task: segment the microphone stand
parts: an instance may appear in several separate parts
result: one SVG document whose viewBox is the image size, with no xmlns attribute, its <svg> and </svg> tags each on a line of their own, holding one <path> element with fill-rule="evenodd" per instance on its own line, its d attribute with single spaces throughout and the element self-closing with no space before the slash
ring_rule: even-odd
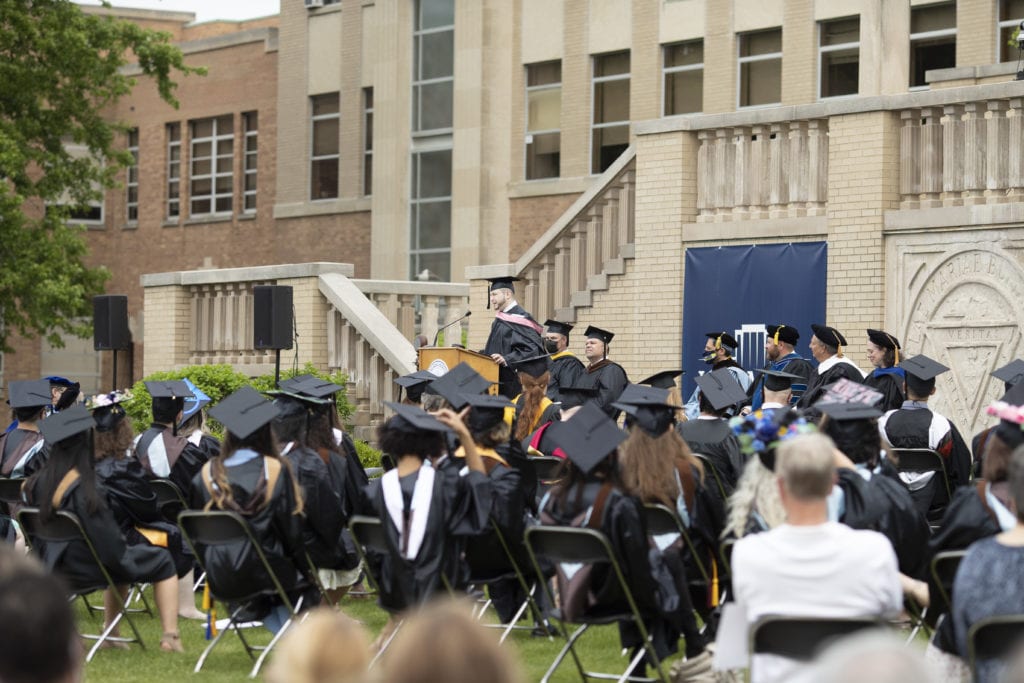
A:
<svg viewBox="0 0 1024 683">
<path fill-rule="evenodd" d="M 438 338 L 441 332 L 450 327 L 458 323 L 467 318 L 471 315 L 472 311 L 467 311 L 464 315 L 438 329 L 433 339 L 431 346 L 436 347 Z"/>
</svg>

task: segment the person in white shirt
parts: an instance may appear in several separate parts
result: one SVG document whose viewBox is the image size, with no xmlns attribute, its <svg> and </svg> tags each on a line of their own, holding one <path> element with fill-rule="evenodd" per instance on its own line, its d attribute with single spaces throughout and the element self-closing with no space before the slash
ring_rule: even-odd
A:
<svg viewBox="0 0 1024 683">
<path fill-rule="evenodd" d="M 745 614 L 748 627 L 764 615 L 786 615 L 820 617 L 883 617 L 898 614 L 903 602 L 896 558 L 889 541 L 878 532 L 852 529 L 840 523 L 828 521 L 827 499 L 835 481 L 834 446 L 829 438 L 820 434 L 803 434 L 778 445 L 776 469 L 781 500 L 786 513 L 786 522 L 769 531 L 744 537 L 736 543 L 732 557 L 733 583 L 736 601 Z M 788 680 L 800 670 L 801 664 L 793 660 L 772 655 L 756 655 L 752 661 L 750 683 L 768 683 Z"/>
</svg>

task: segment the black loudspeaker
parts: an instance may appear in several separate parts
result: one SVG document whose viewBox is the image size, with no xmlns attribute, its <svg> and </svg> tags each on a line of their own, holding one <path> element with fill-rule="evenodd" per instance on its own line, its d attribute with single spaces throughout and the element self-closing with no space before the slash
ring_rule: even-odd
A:
<svg viewBox="0 0 1024 683">
<path fill-rule="evenodd" d="M 130 348 L 130 335 L 128 327 L 127 296 L 123 295 L 105 295 L 93 297 L 94 323 L 94 350 L 123 350 Z"/>
<path fill-rule="evenodd" d="M 291 349 L 293 344 L 293 288 L 289 286 L 254 286 L 254 349 Z"/>
</svg>

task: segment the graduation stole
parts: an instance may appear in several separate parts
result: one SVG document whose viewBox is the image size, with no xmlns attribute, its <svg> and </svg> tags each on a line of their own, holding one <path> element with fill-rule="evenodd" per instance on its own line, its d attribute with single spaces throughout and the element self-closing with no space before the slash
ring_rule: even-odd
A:
<svg viewBox="0 0 1024 683">
<path fill-rule="evenodd" d="M 277 480 L 280 475 L 282 464 L 280 460 L 276 458 L 264 457 L 264 479 L 265 485 L 264 506 L 269 505 L 272 499 Z M 208 460 L 203 466 L 201 470 L 201 478 L 210 498 L 203 510 L 208 511 L 212 508 L 214 492 L 218 488 L 216 483 L 212 480 L 211 464 Z"/>
<path fill-rule="evenodd" d="M 534 432 L 537 428 L 544 413 L 554 402 L 546 396 L 542 396 L 540 407 L 530 427 L 530 433 Z M 511 410 L 506 409 L 505 422 L 511 427 L 513 417 L 518 415 L 520 410 L 519 403 L 522 393 L 512 399 L 513 406 Z"/>
<path fill-rule="evenodd" d="M 149 470 L 158 477 L 165 478 L 169 476 L 172 469 L 187 441 L 183 440 L 169 451 L 165 440 L 166 428 L 161 426 L 156 428 L 152 427 L 141 435 L 136 442 L 136 456 L 145 468 Z"/>
<path fill-rule="evenodd" d="M 51 501 L 53 509 L 59 508 L 60 503 L 68 491 L 80 478 L 80 474 L 77 468 L 71 468 L 64 476 L 55 490 Z"/>
<path fill-rule="evenodd" d="M 517 325 L 527 327 L 542 335 L 543 333 L 543 328 L 538 324 L 532 320 L 524 316 L 520 315 L 498 312 L 495 318 Z"/>
<path fill-rule="evenodd" d="M 481 458 L 489 460 L 491 463 L 485 462 L 484 464 L 488 474 L 498 462 L 506 467 L 510 467 L 507 461 L 493 449 L 477 446 L 477 450 Z M 454 454 L 456 458 L 465 458 L 465 449 L 461 444 Z"/>
<path fill-rule="evenodd" d="M 425 463 L 420 469 L 415 485 L 408 515 L 405 513 L 403 496 L 397 468 L 390 470 L 381 477 L 381 485 L 385 507 L 392 523 L 399 532 L 400 546 L 399 550 L 402 557 L 408 560 L 414 560 L 422 545 L 425 535 L 433 493 L 435 474 L 433 467 Z"/>
<path fill-rule="evenodd" d="M 573 353 L 567 349 L 565 350 L 549 356 L 552 361 L 565 357 L 576 357 Z"/>
</svg>

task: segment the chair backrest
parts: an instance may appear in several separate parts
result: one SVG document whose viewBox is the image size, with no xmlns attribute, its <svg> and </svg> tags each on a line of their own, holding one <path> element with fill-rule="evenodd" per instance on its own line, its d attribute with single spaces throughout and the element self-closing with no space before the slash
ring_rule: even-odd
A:
<svg viewBox="0 0 1024 683">
<path fill-rule="evenodd" d="M 25 480 L 24 478 L 0 478 L 0 501 L 12 503 L 22 503 L 22 486 Z"/>
<path fill-rule="evenodd" d="M 674 533 L 678 533 L 689 550 L 690 555 L 700 574 L 703 582 L 707 583 L 709 579 L 708 573 L 703 561 L 697 552 L 690 536 L 677 513 L 670 508 L 662 504 L 644 504 L 644 511 L 647 530 L 650 535 L 658 535 Z M 697 577 L 688 577 L 691 583 Z"/>
<path fill-rule="evenodd" d="M 722 540 L 719 550 L 721 561 L 726 574 L 731 576 L 731 558 L 733 549 L 737 540 L 735 537 L 730 536 Z"/>
<path fill-rule="evenodd" d="M 556 473 L 562 465 L 564 461 L 560 458 L 552 456 L 538 456 L 528 458 L 529 463 L 533 468 L 538 482 L 547 485 L 556 480 Z"/>
<path fill-rule="evenodd" d="M 693 454 L 701 462 L 704 467 L 705 473 L 709 472 L 714 480 L 722 500 L 728 500 L 728 493 L 723 482 L 718 470 L 707 454 L 695 452 Z"/>
<path fill-rule="evenodd" d="M 937 614 L 947 612 L 951 607 L 951 597 L 954 580 L 960 563 L 966 554 L 966 550 L 957 550 L 955 551 L 944 551 L 936 554 L 931 561 L 930 570 L 934 583 L 939 589 L 939 596 L 932 596 L 932 603 L 938 610 Z"/>
<path fill-rule="evenodd" d="M 526 529 L 525 538 L 528 546 L 535 555 L 560 563 L 577 563 L 588 564 L 614 561 L 614 553 L 606 537 L 599 531 L 587 528 L 552 526 L 537 526 Z"/>
<path fill-rule="evenodd" d="M 187 507 L 187 503 L 182 492 L 176 484 L 168 479 L 161 479 L 160 478 L 150 480 L 151 486 L 157 497 L 158 506 L 163 506 L 170 503 L 175 503 L 179 504 L 183 507 Z"/>
<path fill-rule="evenodd" d="M 1006 659 L 1024 639 L 1024 615 L 1019 614 L 1014 615 L 998 615 L 984 618 L 972 624 L 968 631 L 967 637 L 968 643 L 968 662 L 973 675 L 977 676 L 976 666 L 979 659 Z"/>
<path fill-rule="evenodd" d="M 924 448 L 904 448 L 902 449 L 894 449 L 894 453 L 898 462 L 897 467 L 898 471 L 923 472 L 945 472 L 944 460 L 935 450 Z"/>
<path fill-rule="evenodd" d="M 380 553 L 389 553 L 389 547 L 381 520 L 377 518 L 359 515 L 355 515 L 350 519 L 349 526 L 350 530 L 357 544 L 363 548 Z"/>
<path fill-rule="evenodd" d="M 38 508 L 30 507 L 22 507 L 18 512 L 18 521 L 27 536 L 30 547 L 37 550 L 40 546 L 40 542 L 64 543 L 81 542 L 88 548 L 94 562 L 104 579 L 105 585 L 86 585 L 70 586 L 75 594 L 85 594 L 101 588 L 113 588 L 115 584 L 106 567 L 103 563 L 92 541 L 77 516 L 67 511 L 56 511 L 50 519 L 44 521 Z"/>
<path fill-rule="evenodd" d="M 800 616 L 767 615 L 760 618 L 751 626 L 749 634 L 751 654 L 771 654 L 804 661 L 812 659 L 823 647 L 832 641 L 862 630 L 883 627 L 883 622 L 877 618 L 870 617 L 856 618 L 823 618 Z"/>
</svg>

